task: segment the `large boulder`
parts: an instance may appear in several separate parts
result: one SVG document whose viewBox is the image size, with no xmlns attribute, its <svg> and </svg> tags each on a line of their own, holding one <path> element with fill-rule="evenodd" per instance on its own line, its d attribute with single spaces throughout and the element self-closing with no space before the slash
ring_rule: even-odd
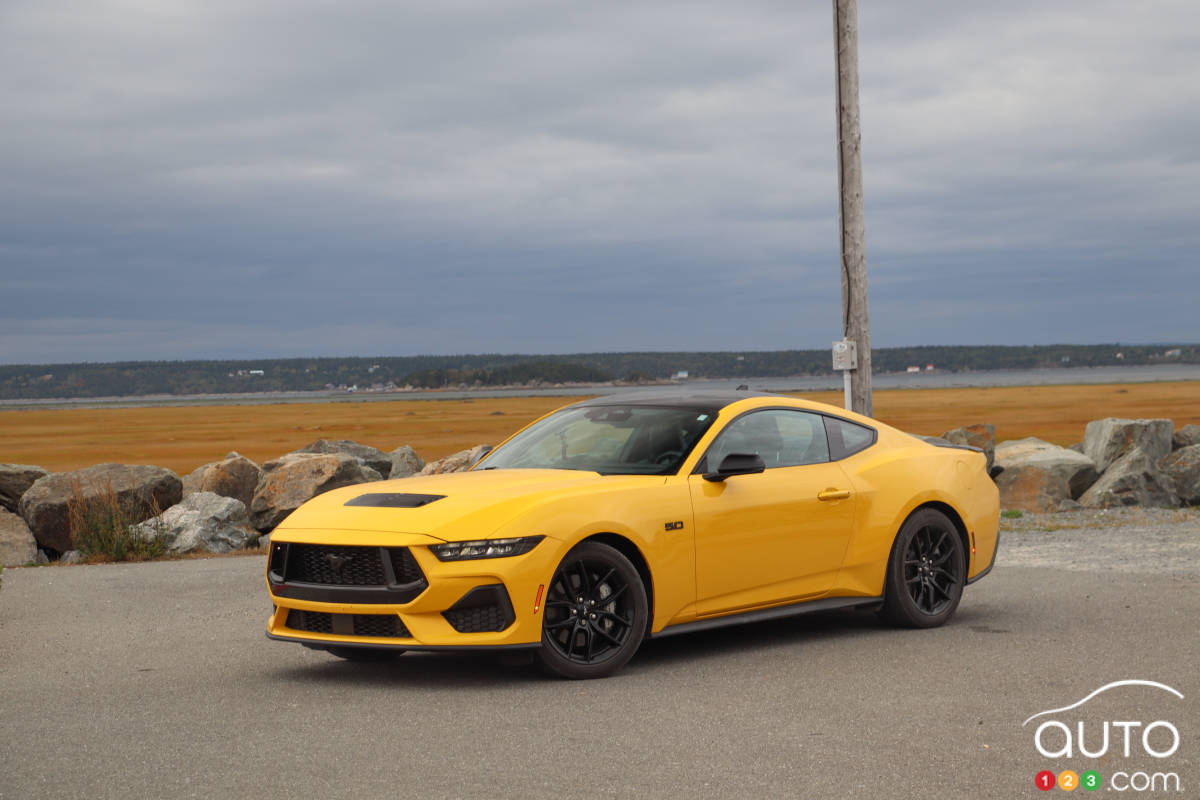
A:
<svg viewBox="0 0 1200 800">
<path fill-rule="evenodd" d="M 1070 505 L 1072 500 L 1069 485 L 1066 480 L 1054 471 L 1034 466 L 1016 466 L 1005 468 L 995 479 L 1000 495 L 1000 507 L 1007 510 L 1019 510 L 1034 513 L 1054 512 Z"/>
<path fill-rule="evenodd" d="M 389 454 L 391 459 L 391 467 L 388 477 L 393 479 L 407 477 L 419 473 L 425 466 L 425 462 L 415 451 L 412 447 L 405 445 L 395 449 Z"/>
<path fill-rule="evenodd" d="M 22 565 L 36 560 L 38 550 L 36 541 L 24 519 L 20 516 L 0 508 L 0 567 Z"/>
<path fill-rule="evenodd" d="M 1092 508 L 1106 508 L 1134 506 L 1173 508 L 1180 504 L 1171 478 L 1158 467 L 1156 458 L 1136 447 L 1111 464 L 1092 487 L 1078 499 L 1082 506 Z"/>
<path fill-rule="evenodd" d="M 257 543 L 258 533 L 251 528 L 246 505 L 239 500 L 209 492 L 198 492 L 190 495 L 160 515 L 135 526 L 134 531 L 145 537 L 164 536 L 169 553 L 176 554 L 199 552 L 225 553 L 241 549 L 252 543 Z"/>
<path fill-rule="evenodd" d="M 48 471 L 38 466 L 17 464 L 0 463 L 0 507 L 12 512 L 17 512 L 20 497 L 39 479 L 47 475 Z"/>
<path fill-rule="evenodd" d="M 419 474 L 424 475 L 463 471 L 468 469 L 492 448 L 488 445 L 477 445 L 475 447 L 457 452 L 440 460 L 428 463 L 422 468 Z"/>
<path fill-rule="evenodd" d="M 40 546 L 62 553 L 75 548 L 75 532 L 70 521 L 69 504 L 73 502 L 88 504 L 103 503 L 111 499 L 120 505 L 132 522 L 140 522 L 179 502 L 182 495 L 182 482 L 175 473 L 161 467 L 108 463 L 75 471 L 49 474 L 37 480 L 22 496 L 18 511 L 28 524 Z"/>
<path fill-rule="evenodd" d="M 293 511 L 309 499 L 329 490 L 359 483 L 381 480 L 381 475 L 354 457 L 344 453 L 320 454 L 291 453 L 265 463 L 250 506 L 250 523 L 259 531 L 267 532 L 275 527 Z"/>
<path fill-rule="evenodd" d="M 1187 424 L 1176 430 L 1172 438 L 1172 447 L 1177 450 L 1193 445 L 1200 444 L 1200 425 L 1194 424 Z"/>
<path fill-rule="evenodd" d="M 1034 437 L 1005 441 L 996 446 L 995 463 L 1006 470 L 1022 467 L 1034 467 L 1052 472 L 1065 480 L 1069 486 L 1071 499 L 1077 499 L 1098 479 L 1098 472 L 1093 461 L 1082 453 L 1055 445 Z"/>
<path fill-rule="evenodd" d="M 1156 461 L 1170 452 L 1174 425 L 1170 419 L 1134 419 L 1107 418 L 1090 422 L 1086 426 L 1084 440 L 1084 453 L 1093 460 L 1098 471 L 1103 473 L 1116 461 L 1133 450 L 1140 449 L 1149 459 Z"/>
<path fill-rule="evenodd" d="M 198 492 L 209 492 L 225 497 L 237 499 L 248 507 L 251 502 L 260 477 L 261 469 L 258 464 L 234 451 L 227 454 L 222 461 L 210 463 L 202 466 L 183 478 L 183 492 L 185 497 Z"/>
<path fill-rule="evenodd" d="M 996 441 L 994 424 L 975 424 L 954 429 L 943 434 L 942 438 L 954 444 L 967 445 L 978 448 L 984 452 L 987 458 L 987 468 L 989 472 L 995 462 L 995 455 Z"/>
<path fill-rule="evenodd" d="M 1182 502 L 1192 505 L 1200 504 L 1200 444 L 1193 444 L 1174 451 L 1159 461 L 1159 468 L 1172 480 L 1176 492 Z"/>
<path fill-rule="evenodd" d="M 384 478 L 388 478 L 392 465 L 392 456 L 375 448 L 348 440 L 334 440 L 320 439 L 293 452 L 300 453 L 334 454 L 343 453 L 355 458 L 378 473 Z"/>
</svg>

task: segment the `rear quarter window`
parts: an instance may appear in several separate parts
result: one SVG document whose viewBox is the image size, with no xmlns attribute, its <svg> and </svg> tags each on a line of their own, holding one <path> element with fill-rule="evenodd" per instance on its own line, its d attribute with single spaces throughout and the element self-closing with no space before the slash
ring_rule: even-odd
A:
<svg viewBox="0 0 1200 800">
<path fill-rule="evenodd" d="M 866 449 L 875 443 L 877 436 L 876 430 L 872 428 L 835 417 L 825 416 L 824 421 L 829 441 L 830 455 L 833 460 L 840 460 Z"/>
</svg>

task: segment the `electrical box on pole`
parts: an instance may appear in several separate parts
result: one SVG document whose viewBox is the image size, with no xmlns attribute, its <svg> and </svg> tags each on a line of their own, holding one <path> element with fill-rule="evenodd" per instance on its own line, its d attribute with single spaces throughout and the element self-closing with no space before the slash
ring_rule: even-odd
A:
<svg viewBox="0 0 1200 800">
<path fill-rule="evenodd" d="M 844 407 L 849 410 L 853 410 L 852 405 L 852 396 L 851 373 L 857 369 L 857 345 L 853 340 L 844 339 L 833 342 L 832 348 L 833 358 L 833 370 L 843 372 L 844 392 Z"/>
</svg>

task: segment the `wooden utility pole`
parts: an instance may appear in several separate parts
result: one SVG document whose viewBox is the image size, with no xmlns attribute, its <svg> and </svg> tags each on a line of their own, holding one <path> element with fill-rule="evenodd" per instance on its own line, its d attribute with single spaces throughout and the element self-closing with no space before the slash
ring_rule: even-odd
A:
<svg viewBox="0 0 1200 800">
<path fill-rule="evenodd" d="M 838 132 L 839 225 L 840 229 L 841 277 L 844 339 L 855 342 L 857 351 L 857 368 L 849 372 L 851 410 L 869 416 L 873 414 L 870 332 L 869 326 L 863 206 L 857 39 L 858 35 L 856 0 L 833 0 L 836 79 L 836 109 Z"/>
</svg>

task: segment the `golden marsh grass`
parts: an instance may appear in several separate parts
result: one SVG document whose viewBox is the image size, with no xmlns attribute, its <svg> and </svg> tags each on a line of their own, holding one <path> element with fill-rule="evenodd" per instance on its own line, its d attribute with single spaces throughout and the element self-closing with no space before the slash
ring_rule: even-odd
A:
<svg viewBox="0 0 1200 800">
<path fill-rule="evenodd" d="M 35 464 L 56 472 L 107 462 L 160 465 L 183 474 L 234 449 L 260 463 L 319 439 L 349 439 L 387 451 L 407 443 L 428 461 L 480 443 L 493 444 L 541 414 L 581 398 L 564 397 L 478 398 L 467 400 L 424 400 L 86 409 L 0 411 L 0 461 Z M 878 419 L 909 432 L 935 435 L 961 425 L 991 421 L 996 427 L 998 440 L 1035 436 L 1064 446 L 1081 440 L 1087 421 L 1107 417 L 1167 417 L 1177 424 L 1200 423 L 1200 382 L 876 391 L 875 410 Z M 801 396 L 840 406 L 840 392 L 821 392 Z"/>
</svg>

